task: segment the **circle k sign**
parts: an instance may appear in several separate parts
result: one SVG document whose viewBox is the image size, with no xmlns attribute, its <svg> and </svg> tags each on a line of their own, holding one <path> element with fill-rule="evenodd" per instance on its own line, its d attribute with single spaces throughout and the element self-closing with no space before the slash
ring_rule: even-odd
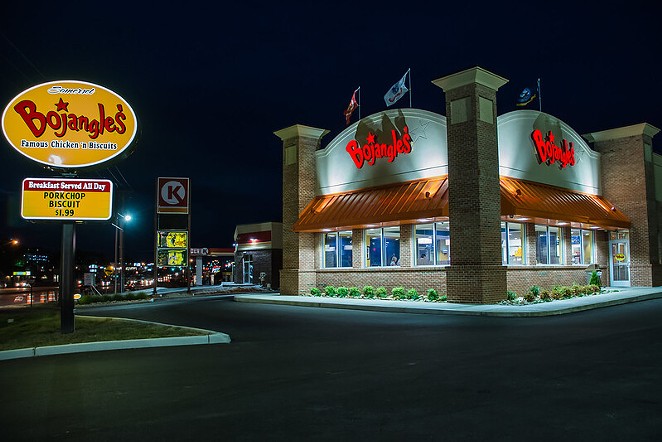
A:
<svg viewBox="0 0 662 442">
<path fill-rule="evenodd" d="M 187 214 L 189 211 L 189 178 L 179 178 L 159 177 L 157 186 L 158 192 L 158 198 L 157 213 L 179 213 Z"/>
</svg>

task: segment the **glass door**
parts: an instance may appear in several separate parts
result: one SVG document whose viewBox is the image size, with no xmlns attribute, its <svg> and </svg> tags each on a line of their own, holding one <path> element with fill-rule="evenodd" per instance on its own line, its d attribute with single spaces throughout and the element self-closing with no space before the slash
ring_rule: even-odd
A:
<svg viewBox="0 0 662 442">
<path fill-rule="evenodd" d="M 628 232 L 619 231 L 610 233 L 610 285 L 617 287 L 630 287 L 630 267 L 629 244 Z"/>
<path fill-rule="evenodd" d="M 253 268 L 252 255 L 244 255 L 243 262 L 243 283 L 253 284 Z"/>
</svg>

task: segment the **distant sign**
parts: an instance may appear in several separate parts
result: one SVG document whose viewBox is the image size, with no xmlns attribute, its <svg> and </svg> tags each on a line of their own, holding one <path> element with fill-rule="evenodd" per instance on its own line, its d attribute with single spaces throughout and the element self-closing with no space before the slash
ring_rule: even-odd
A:
<svg viewBox="0 0 662 442">
<path fill-rule="evenodd" d="M 157 213 L 174 213 L 187 214 L 189 211 L 189 178 L 177 178 L 159 177 L 157 183 L 158 196 Z"/>
<path fill-rule="evenodd" d="M 90 83 L 72 80 L 64 80 L 40 84 L 23 92 L 10 101 L 2 115 L 2 127 L 4 135 L 14 149 L 30 159 L 54 169 L 82 168 L 97 165 L 128 153 L 128 149 L 137 134 L 137 119 L 130 105 L 119 95 L 101 86 Z"/>
<path fill-rule="evenodd" d="M 621 262 L 625 260 L 625 255 L 621 253 L 617 253 L 619 254 L 615 254 L 614 257 L 616 261 Z"/>
<path fill-rule="evenodd" d="M 190 254 L 193 256 L 204 256 L 208 255 L 208 248 L 191 248 L 190 250 Z"/>
<path fill-rule="evenodd" d="M 113 186 L 111 180 L 74 179 L 42 178 L 27 178 L 23 180 L 21 206 L 21 216 L 25 219 L 60 220 L 107 220 L 111 218 L 112 213 Z"/>
</svg>

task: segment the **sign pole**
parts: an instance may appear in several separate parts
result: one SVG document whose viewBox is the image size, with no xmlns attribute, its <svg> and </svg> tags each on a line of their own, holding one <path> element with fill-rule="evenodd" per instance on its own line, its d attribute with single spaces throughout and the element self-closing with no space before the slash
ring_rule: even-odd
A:
<svg viewBox="0 0 662 442">
<path fill-rule="evenodd" d="M 73 291 L 74 289 L 74 276 L 73 271 L 75 263 L 75 224 L 72 222 L 63 222 L 62 227 L 61 267 L 60 297 L 61 303 L 61 332 L 64 334 L 73 333 L 75 328 Z"/>
<path fill-rule="evenodd" d="M 154 281 L 153 296 L 155 299 L 157 294 L 158 276 L 158 233 L 159 229 L 158 216 L 158 208 L 159 196 L 160 188 L 159 190 L 158 179 L 157 181 L 156 190 L 156 194 L 154 212 L 154 266 L 153 270 L 154 276 Z"/>
<path fill-rule="evenodd" d="M 191 211 L 189 205 L 188 209 L 187 224 L 188 237 L 187 246 L 187 258 L 186 256 L 187 262 L 186 261 L 188 277 L 187 288 L 187 293 L 191 293 L 191 286 L 192 272 L 190 252 L 191 238 Z M 191 193 L 191 187 L 189 183 L 187 195 L 188 201 L 192 198 L 190 197 Z"/>
</svg>

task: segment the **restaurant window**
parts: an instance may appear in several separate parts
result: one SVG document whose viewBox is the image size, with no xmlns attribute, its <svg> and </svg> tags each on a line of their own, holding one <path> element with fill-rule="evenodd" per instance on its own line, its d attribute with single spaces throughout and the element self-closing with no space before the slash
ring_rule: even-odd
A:
<svg viewBox="0 0 662 442">
<path fill-rule="evenodd" d="M 323 267 L 327 268 L 346 267 L 352 267 L 352 231 L 342 231 L 340 232 L 329 232 L 324 235 L 324 263 Z"/>
<path fill-rule="evenodd" d="M 433 223 L 416 225 L 415 230 L 415 239 L 416 249 L 415 262 L 417 266 L 426 265 L 450 265 L 450 235 L 448 222 Z"/>
<path fill-rule="evenodd" d="M 562 261 L 562 238 L 559 227 L 540 225 L 535 225 L 536 245 L 536 260 L 538 264 L 560 264 Z"/>
<path fill-rule="evenodd" d="M 508 222 L 501 222 L 501 229 L 502 259 L 503 264 L 518 265 L 524 264 L 524 252 L 523 247 L 525 243 L 524 240 L 524 224 Z"/>
<path fill-rule="evenodd" d="M 400 266 L 400 230 L 399 226 L 391 227 L 371 229 L 367 229 L 365 232 L 366 239 L 365 243 L 367 247 L 366 264 L 367 267 L 389 266 Z"/>
<path fill-rule="evenodd" d="M 593 252 L 594 250 L 594 232 L 589 230 L 573 229 L 571 231 L 571 240 L 572 244 L 571 248 L 572 252 L 572 264 L 581 265 L 586 265 L 591 264 L 594 260 Z"/>
</svg>

